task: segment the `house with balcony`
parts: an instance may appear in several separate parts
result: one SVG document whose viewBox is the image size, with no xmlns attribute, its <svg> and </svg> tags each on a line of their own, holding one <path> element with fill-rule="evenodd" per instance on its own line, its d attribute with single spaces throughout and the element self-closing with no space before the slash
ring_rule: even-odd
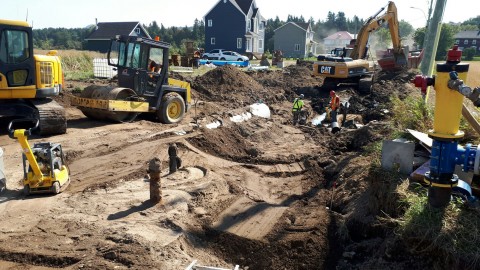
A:
<svg viewBox="0 0 480 270">
<path fill-rule="evenodd" d="M 215 49 L 222 49 L 235 51 L 239 53 L 252 56 L 254 55 L 258 58 L 263 54 L 265 46 L 265 33 L 266 19 L 262 16 L 258 7 L 254 0 L 220 0 L 207 13 L 204 17 L 205 25 L 205 52 Z"/>
<path fill-rule="evenodd" d="M 282 51 L 283 56 L 289 58 L 306 58 L 310 56 L 317 55 L 318 43 L 313 40 L 314 34 L 312 30 L 310 23 L 288 22 L 280 27 L 274 30 L 274 50 L 278 50 Z"/>
<path fill-rule="evenodd" d="M 346 31 L 339 31 L 324 38 L 324 44 L 325 52 L 323 53 L 330 53 L 332 49 L 339 48 L 348 47 L 350 43 L 351 40 L 355 38 L 355 35 L 350 33 Z"/>
<path fill-rule="evenodd" d="M 455 43 L 461 51 L 467 48 L 475 48 L 476 52 L 476 55 L 480 53 L 479 49 L 480 43 L 480 31 L 476 30 L 477 31 L 462 31 L 454 35 Z"/>
</svg>

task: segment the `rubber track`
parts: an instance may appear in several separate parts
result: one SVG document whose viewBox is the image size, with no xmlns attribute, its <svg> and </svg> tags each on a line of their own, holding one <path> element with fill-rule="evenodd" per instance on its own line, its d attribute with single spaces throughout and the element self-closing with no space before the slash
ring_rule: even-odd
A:
<svg viewBox="0 0 480 270">
<path fill-rule="evenodd" d="M 33 100 L 32 102 L 37 110 L 39 121 L 39 135 L 45 135 L 62 134 L 66 133 L 67 127 L 67 123 L 65 110 L 62 106 L 52 99 L 47 98 L 40 100 Z"/>
</svg>

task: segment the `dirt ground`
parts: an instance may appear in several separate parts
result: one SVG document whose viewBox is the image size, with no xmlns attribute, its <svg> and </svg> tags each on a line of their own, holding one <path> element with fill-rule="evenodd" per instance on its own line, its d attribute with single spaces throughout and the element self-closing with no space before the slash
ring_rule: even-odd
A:
<svg viewBox="0 0 480 270">
<path fill-rule="evenodd" d="M 328 102 L 328 91 L 319 87 L 321 79 L 310 77 L 310 68 L 306 65 L 294 65 L 279 71 L 243 71 L 227 66 L 214 69 L 197 78 L 184 78 L 191 81 L 195 103 L 181 124 L 165 125 L 141 118 L 131 123 L 116 124 L 88 119 L 76 108 L 69 106 L 67 94 L 58 97 L 68 114 L 68 134 L 42 138 L 34 137 L 30 142 L 48 141 L 62 143 L 70 170 L 71 183 L 65 192 L 55 196 L 46 195 L 22 196 L 22 170 L 20 145 L 6 135 L 4 123 L 0 137 L 8 190 L 0 196 L 0 269 L 184 269 L 195 260 L 202 265 L 231 268 L 237 265 L 244 269 L 431 269 L 432 261 L 420 260 L 393 241 L 386 230 L 376 227 L 375 218 L 379 210 L 372 202 L 380 192 L 369 177 L 369 167 L 372 160 L 365 148 L 375 142 L 381 141 L 390 129 L 387 102 L 393 93 L 404 95 L 419 91 L 409 84 L 414 72 L 384 74 L 378 78 L 371 95 L 360 96 L 349 86 L 341 86 L 337 92 L 343 100 L 350 100 L 351 106 L 349 113 L 362 120 L 356 128 L 345 128 L 333 135 L 326 126 L 303 125 L 293 127 L 291 119 L 291 102 L 296 95 L 304 93 L 311 120 L 322 113 Z M 162 162 L 163 201 L 155 206 L 149 200 L 148 161 L 157 156 Z M 230 117 L 248 112 L 249 104 L 264 102 L 271 111 L 271 118 L 254 117 L 242 122 L 233 122 Z M 169 174 L 167 146 L 173 142 L 178 145 L 182 166 L 177 172 Z M 108 84 L 108 81 L 73 82 L 67 82 L 66 93 L 92 84 Z M 208 124 L 219 120 L 223 125 L 214 129 L 205 128 Z"/>
</svg>

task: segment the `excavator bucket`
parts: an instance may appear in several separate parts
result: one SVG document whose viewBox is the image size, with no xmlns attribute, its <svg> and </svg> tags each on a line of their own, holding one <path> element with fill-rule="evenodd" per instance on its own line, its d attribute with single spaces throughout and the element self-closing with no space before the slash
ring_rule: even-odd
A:
<svg viewBox="0 0 480 270">
<path fill-rule="evenodd" d="M 407 59 L 408 57 L 408 48 L 407 51 L 403 50 L 402 51 L 397 53 L 395 51 L 394 53 L 395 65 L 398 67 L 406 67 L 408 63 Z"/>
<path fill-rule="evenodd" d="M 376 51 L 377 57 L 377 61 L 380 66 L 382 70 L 388 70 L 403 69 L 418 68 L 423 57 L 423 50 L 417 51 L 408 51 L 408 47 L 405 47 L 403 51 L 399 52 L 395 52 L 392 48 L 385 51 Z"/>
</svg>

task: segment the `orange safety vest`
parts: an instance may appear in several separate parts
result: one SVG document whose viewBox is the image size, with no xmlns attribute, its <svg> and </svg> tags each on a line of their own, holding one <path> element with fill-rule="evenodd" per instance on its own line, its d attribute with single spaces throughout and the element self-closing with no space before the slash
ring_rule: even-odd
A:
<svg viewBox="0 0 480 270">
<path fill-rule="evenodd" d="M 331 110 L 335 111 L 336 110 L 340 107 L 340 100 L 338 96 L 336 95 L 332 97 L 331 100 L 330 104 Z"/>
</svg>

